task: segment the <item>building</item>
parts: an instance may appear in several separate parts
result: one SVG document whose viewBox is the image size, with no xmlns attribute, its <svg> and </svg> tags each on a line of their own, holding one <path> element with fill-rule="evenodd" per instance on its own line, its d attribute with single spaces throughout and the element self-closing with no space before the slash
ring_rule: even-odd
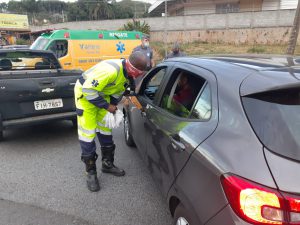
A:
<svg viewBox="0 0 300 225">
<path fill-rule="evenodd" d="M 3 45 L 16 44 L 16 39 L 19 38 L 19 37 L 21 33 L 30 31 L 29 26 L 28 19 L 27 15 L 12 14 L 8 14 L 0 13 L 0 45 Z"/>
<path fill-rule="evenodd" d="M 289 9 L 293 9 L 297 8 L 297 0 L 159 0 L 152 4 L 148 11 L 151 16 L 162 16 L 165 11 L 165 1 L 167 1 L 167 10 L 169 16 L 178 16 L 189 15 L 204 14 L 227 13 L 239 12 L 260 11 L 268 10 Z"/>
</svg>

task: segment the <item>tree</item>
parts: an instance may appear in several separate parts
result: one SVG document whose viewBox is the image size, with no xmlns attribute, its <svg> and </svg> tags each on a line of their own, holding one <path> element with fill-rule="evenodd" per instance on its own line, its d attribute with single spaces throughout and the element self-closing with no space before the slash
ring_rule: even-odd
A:
<svg viewBox="0 0 300 225">
<path fill-rule="evenodd" d="M 149 24 L 148 24 L 144 21 L 142 24 L 140 20 L 132 19 L 132 22 L 128 22 L 126 25 L 125 23 L 122 29 L 121 27 L 121 30 L 134 31 L 139 31 L 146 34 L 150 34 L 150 28 Z"/>
<path fill-rule="evenodd" d="M 298 5 L 297 7 L 295 16 L 293 26 L 291 30 L 291 33 L 287 50 L 286 54 L 287 53 L 289 55 L 293 55 L 294 53 L 297 42 L 298 37 L 299 33 L 300 21 L 300 0 L 298 0 Z"/>
<path fill-rule="evenodd" d="M 19 1 L 15 0 L 12 0 L 7 3 L 0 3 L 0 12 L 7 12 L 21 14 L 27 14 L 29 19 L 29 24 L 39 25 L 43 25 L 43 21 L 46 20 L 50 23 L 59 23 L 65 21 L 65 14 L 68 21 L 76 21 L 97 20 L 119 18 L 117 19 L 128 18 L 132 18 L 136 15 L 142 15 L 148 8 L 150 4 L 145 3 L 136 1 L 136 2 L 129 0 L 125 0 L 118 2 L 115 0 L 110 1 L 108 0 L 80 0 L 73 2 L 66 3 L 60 0 L 51 0 L 46 1 L 42 0 L 23 0 Z"/>
<path fill-rule="evenodd" d="M 3 2 L 5 3 L 0 3 L 0 11 L 1 13 L 5 13 L 7 11 L 7 7 L 8 7 L 7 3 Z"/>
<path fill-rule="evenodd" d="M 94 20 L 107 19 L 114 18 L 114 14 L 112 6 L 105 0 L 99 0 L 94 4 L 90 4 L 89 9 L 91 10 L 89 10 L 92 16 L 93 21 Z"/>
</svg>

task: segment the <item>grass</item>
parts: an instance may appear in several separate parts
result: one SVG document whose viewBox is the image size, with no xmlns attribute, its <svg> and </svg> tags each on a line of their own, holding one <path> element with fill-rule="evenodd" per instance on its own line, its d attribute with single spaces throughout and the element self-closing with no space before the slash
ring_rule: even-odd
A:
<svg viewBox="0 0 300 225">
<path fill-rule="evenodd" d="M 198 55 L 221 54 L 251 54 L 255 53 L 256 54 L 272 54 L 281 55 L 285 54 L 286 49 L 288 45 L 270 45 L 254 44 L 256 45 L 242 44 L 237 45 L 231 44 L 215 43 L 199 42 L 193 42 L 191 43 L 186 43 L 181 45 L 181 49 L 188 55 Z M 154 57 L 155 61 L 159 62 L 164 58 L 165 50 L 163 42 L 151 42 L 151 45 L 154 50 Z M 295 55 L 300 55 L 300 47 L 298 44 L 295 51 Z M 172 47 L 172 43 L 167 45 L 168 52 L 170 52 Z"/>
</svg>

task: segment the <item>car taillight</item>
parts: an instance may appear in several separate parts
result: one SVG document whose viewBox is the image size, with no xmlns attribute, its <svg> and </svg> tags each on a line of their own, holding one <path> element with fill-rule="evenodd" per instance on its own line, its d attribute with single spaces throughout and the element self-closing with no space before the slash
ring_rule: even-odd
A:
<svg viewBox="0 0 300 225">
<path fill-rule="evenodd" d="M 295 224 L 299 225 L 300 223 L 300 198 L 299 196 L 295 196 L 290 194 L 283 193 L 285 200 L 286 198 L 287 204 L 287 208 L 289 212 L 289 214 L 288 212 L 290 224 L 297 225 Z"/>
<path fill-rule="evenodd" d="M 285 225 L 289 224 L 294 225 L 300 225 L 300 196 L 297 196 L 285 193 L 250 181 L 234 175 L 223 175 L 221 178 L 222 185 L 227 198 L 232 208 L 239 217 L 252 224 L 259 225 L 269 225 L 278 224 Z"/>
</svg>

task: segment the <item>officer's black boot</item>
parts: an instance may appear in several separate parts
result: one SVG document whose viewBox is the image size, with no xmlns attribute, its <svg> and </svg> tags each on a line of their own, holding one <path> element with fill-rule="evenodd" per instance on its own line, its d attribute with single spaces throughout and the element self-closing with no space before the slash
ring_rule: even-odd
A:
<svg viewBox="0 0 300 225">
<path fill-rule="evenodd" d="M 89 157 L 82 156 L 81 159 L 85 164 L 86 165 L 87 181 L 86 179 L 88 189 L 92 192 L 96 192 L 100 190 L 100 187 L 99 182 L 97 176 L 96 161 L 98 157 L 98 156 L 96 153 L 92 156 L 87 156 Z"/>
<path fill-rule="evenodd" d="M 114 158 L 115 144 L 108 146 L 103 146 L 101 147 L 102 155 L 102 172 L 106 173 L 110 173 L 116 176 L 123 176 L 125 175 L 125 171 L 119 168 L 114 165 Z"/>
</svg>

